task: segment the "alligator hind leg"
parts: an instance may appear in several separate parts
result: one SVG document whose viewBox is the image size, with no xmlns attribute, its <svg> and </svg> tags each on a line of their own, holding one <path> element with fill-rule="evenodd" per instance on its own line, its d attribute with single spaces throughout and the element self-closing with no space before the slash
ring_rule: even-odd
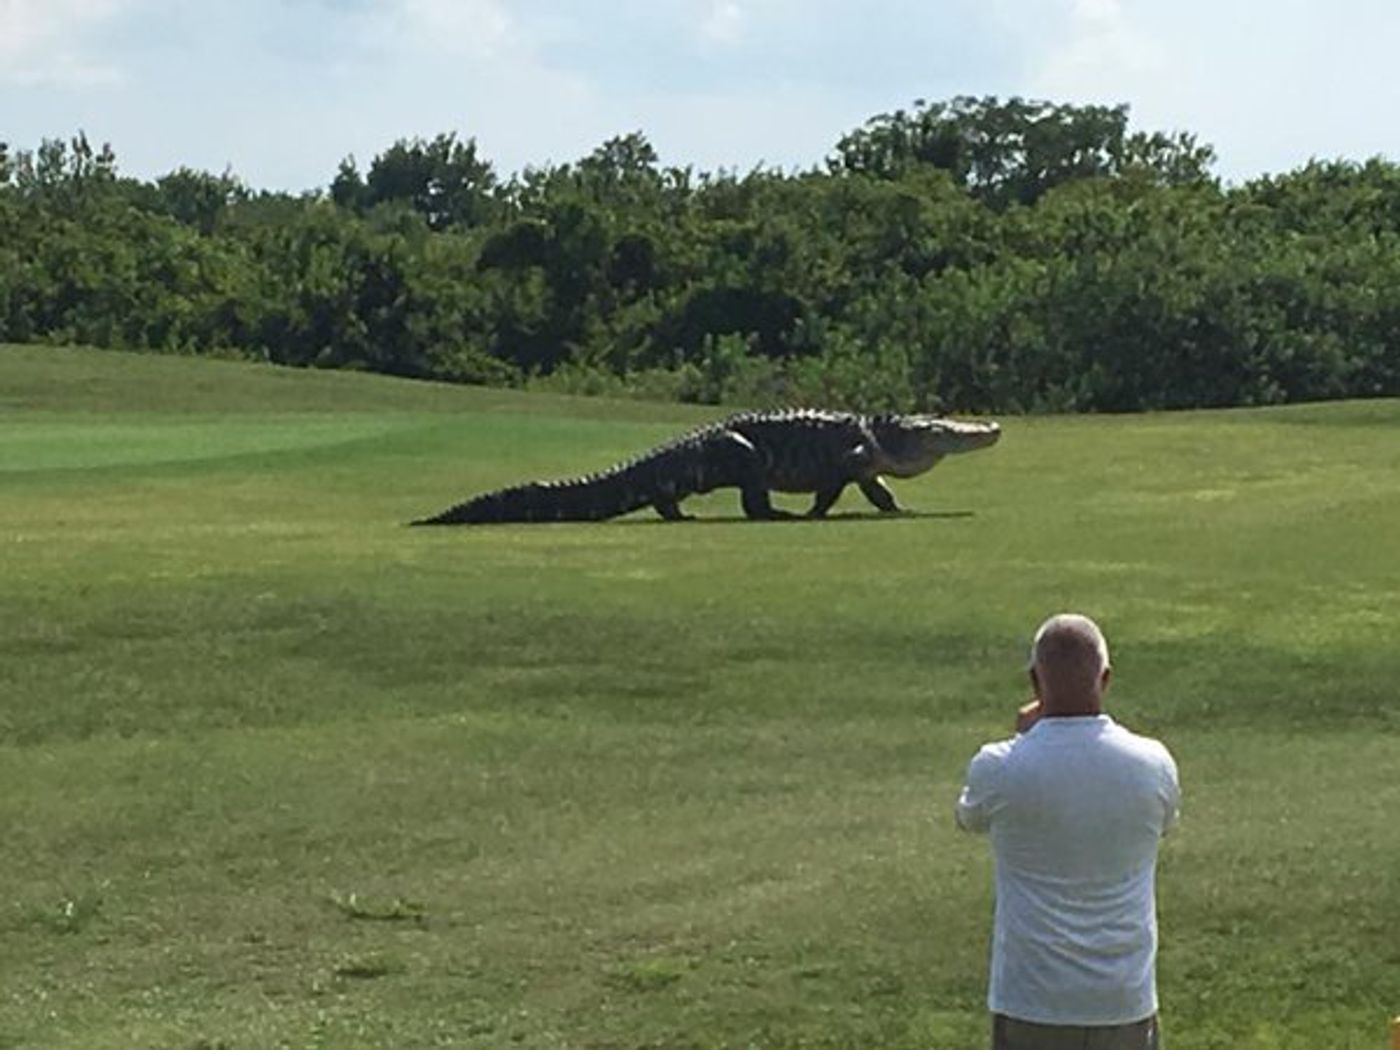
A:
<svg viewBox="0 0 1400 1050">
<path fill-rule="evenodd" d="M 752 520 L 774 520 L 789 519 L 798 517 L 790 512 L 773 506 L 769 491 L 765 486 L 757 485 L 742 488 L 741 502 L 745 515 Z"/>
<path fill-rule="evenodd" d="M 823 518 L 839 498 L 847 483 L 843 483 L 818 491 L 813 505 L 807 513 L 808 518 Z"/>
<path fill-rule="evenodd" d="M 766 467 L 763 458 L 748 439 L 736 432 L 730 431 L 719 436 L 714 447 L 722 461 L 719 476 L 712 480 L 711 488 L 721 484 L 736 485 L 741 491 L 741 505 L 746 518 L 758 520 L 769 520 L 796 517 L 789 512 L 773 507 L 770 496 Z"/>
<path fill-rule="evenodd" d="M 871 503 L 884 513 L 897 513 L 901 511 L 892 492 L 877 475 L 858 482 L 861 491 Z"/>
<path fill-rule="evenodd" d="M 655 510 L 662 518 L 668 521 L 675 521 L 690 520 L 693 516 L 683 513 L 677 500 L 657 500 L 653 504 Z"/>
</svg>

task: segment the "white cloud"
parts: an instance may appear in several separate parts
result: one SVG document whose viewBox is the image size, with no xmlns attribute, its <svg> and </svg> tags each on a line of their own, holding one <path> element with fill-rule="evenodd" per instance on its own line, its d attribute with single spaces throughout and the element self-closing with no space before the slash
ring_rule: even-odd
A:
<svg viewBox="0 0 1400 1050">
<path fill-rule="evenodd" d="M 1041 0 L 1053 13 L 1050 28 L 1026 73 L 1030 93 L 1059 101 L 1129 103 L 1134 126 L 1144 130 L 1187 130 L 1218 149 L 1220 174 L 1234 180 L 1290 169 L 1314 156 L 1363 158 L 1389 146 L 1378 114 L 1400 104 L 1400 87 L 1390 75 L 1389 43 L 1400 28 L 1400 13 L 1385 0 L 1339 0 L 1339 6 L 1325 8 L 1306 0 L 1277 0 L 1269 6 L 1220 4 L 1217 0 L 1178 0 L 1172 6 L 1122 3 L 1118 0 Z"/>
<path fill-rule="evenodd" d="M 729 171 L 743 173 L 758 167 L 797 171 L 820 167 L 841 136 L 860 125 L 872 114 L 868 106 L 841 93 L 804 83 L 774 84 L 761 94 L 742 88 L 711 87 L 693 91 L 645 94 L 621 99 L 614 96 L 596 100 L 590 141 L 580 142 L 575 157 L 601 143 L 607 137 L 632 129 L 641 130 L 657 151 L 663 166 L 691 167 L 702 172 Z"/>
<path fill-rule="evenodd" d="M 1400 108 L 1400 90 L 1388 49 L 1400 30 L 1400 7 L 1391 0 L 1275 0 L 1268 6 L 1197 0 L 875 0 L 860 6 L 833 0 L 170 0 L 0 0 L 0 105 L 6 138 L 21 144 L 80 128 L 115 147 L 125 171 L 149 177 L 179 164 L 234 170 L 259 187 L 299 189 L 328 182 L 340 158 L 353 151 L 362 161 L 402 137 L 450 131 L 475 139 L 501 172 L 579 158 L 613 135 L 641 129 L 668 163 L 747 168 L 760 161 L 787 166 L 818 165 L 842 133 L 915 98 L 1012 94 L 1069 103 L 1129 104 L 1135 129 L 1193 132 L 1220 152 L 1219 172 L 1230 179 L 1289 169 L 1312 155 L 1362 157 L 1394 148 L 1386 115 Z"/>
<path fill-rule="evenodd" d="M 1087 23 L 1102 21 L 1112 21 L 1121 19 L 1122 15 L 1120 0 L 1074 0 L 1072 12 L 1075 19 Z"/>
<path fill-rule="evenodd" d="M 737 0 L 706 0 L 700 24 L 700 34 L 703 40 L 710 43 L 725 45 L 737 43 L 743 35 L 746 22 L 745 12 Z"/>
<path fill-rule="evenodd" d="M 1167 75 L 1168 65 L 1160 44 L 1130 19 L 1117 0 L 1073 0 L 1057 39 L 1044 53 L 1032 74 L 1033 93 L 1054 99 L 1112 101 L 1104 96 L 1116 90 L 1139 90 L 1147 83 L 1155 83 Z"/>
<path fill-rule="evenodd" d="M 380 5 L 368 15 L 368 26 L 373 36 L 402 50 L 461 55 L 483 60 L 498 58 L 512 43 L 513 24 L 505 5 L 499 0 L 395 0 L 388 4 Z"/>
<path fill-rule="evenodd" d="M 117 67 L 88 53 L 85 38 L 94 27 L 113 18 L 129 6 L 129 0 L 0 0 L 0 81 L 27 86 L 55 86 L 86 87 L 111 84 L 120 80 L 120 72 Z"/>
</svg>

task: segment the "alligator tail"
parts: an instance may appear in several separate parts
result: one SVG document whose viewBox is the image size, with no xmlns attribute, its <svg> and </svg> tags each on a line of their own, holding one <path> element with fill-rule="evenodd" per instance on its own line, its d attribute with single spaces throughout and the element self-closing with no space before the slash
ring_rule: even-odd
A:
<svg viewBox="0 0 1400 1050">
<path fill-rule="evenodd" d="M 616 467 L 605 472 L 563 481 L 533 482 L 493 491 L 455 505 L 434 516 L 416 521 L 411 525 L 438 525 L 597 521 L 625 514 L 651 502 L 650 497 L 632 487 L 625 469 Z"/>
</svg>

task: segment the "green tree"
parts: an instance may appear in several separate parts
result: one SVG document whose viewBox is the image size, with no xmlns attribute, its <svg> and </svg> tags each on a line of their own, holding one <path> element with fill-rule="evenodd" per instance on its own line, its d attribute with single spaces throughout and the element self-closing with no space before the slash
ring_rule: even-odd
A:
<svg viewBox="0 0 1400 1050">
<path fill-rule="evenodd" d="M 97 150 L 81 131 L 70 140 L 44 139 L 35 152 L 20 151 L 6 165 L 12 172 L 13 184 L 22 196 L 43 200 L 49 208 L 72 211 L 94 197 L 100 196 L 114 185 L 116 180 L 116 157 L 109 143 Z"/>
<path fill-rule="evenodd" d="M 1033 203 L 1054 186 L 1087 178 L 1116 176 L 1131 170 L 1170 185 L 1206 180 L 1214 152 L 1188 135 L 1128 134 L 1128 106 L 1078 106 L 1012 98 L 1008 100 L 962 96 L 947 102 L 916 102 L 913 110 L 880 115 L 841 139 L 828 163 L 834 173 L 864 173 L 894 179 L 922 165 L 947 171 L 974 196 L 997 208 Z"/>
<path fill-rule="evenodd" d="M 367 174 L 362 180 L 351 157 L 344 160 L 330 189 L 333 201 L 361 212 L 387 202 L 406 202 L 423 217 L 432 230 L 481 226 L 490 220 L 495 210 L 493 192 L 497 183 L 492 165 L 479 156 L 474 138 L 460 143 L 454 133 L 443 133 L 428 142 L 418 138 L 400 140 L 374 159 Z"/>
<path fill-rule="evenodd" d="M 324 195 L 256 192 L 234 178 L 179 168 L 153 183 L 119 176 L 110 147 L 95 149 L 85 136 L 46 140 L 33 152 L 0 147 L 0 340 L 71 342 L 157 351 L 239 353 L 287 364 L 368 369 L 407 376 L 502 384 L 547 380 L 567 389 L 648 391 L 692 400 L 807 401 L 867 408 L 1003 411 L 1117 411 L 1400 394 L 1400 167 L 1384 160 L 1320 162 L 1227 189 L 1209 176 L 1211 153 L 1188 134 L 1144 134 L 1128 128 L 1126 108 L 961 98 L 880 116 L 843 138 L 825 171 L 707 172 L 665 167 L 640 131 L 613 138 L 574 163 L 527 170 L 501 184 L 472 141 L 403 139 L 376 157 L 366 175 L 347 157 Z"/>
<path fill-rule="evenodd" d="M 249 190 L 230 172 L 217 175 L 182 167 L 156 180 L 155 206 L 178 221 L 194 228 L 206 236 L 212 235 L 229 209 L 247 202 L 251 197 Z"/>
</svg>

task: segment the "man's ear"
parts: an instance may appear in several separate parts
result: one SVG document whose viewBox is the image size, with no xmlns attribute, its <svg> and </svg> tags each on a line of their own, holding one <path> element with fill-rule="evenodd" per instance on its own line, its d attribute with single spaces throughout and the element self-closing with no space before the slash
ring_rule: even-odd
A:
<svg viewBox="0 0 1400 1050">
<path fill-rule="evenodd" d="M 1101 693 L 1108 690 L 1112 677 L 1112 670 L 1111 666 L 1106 666 L 1101 673 L 1100 682 Z"/>
<path fill-rule="evenodd" d="M 1040 682 L 1035 667 L 1028 668 L 1028 675 L 1034 696 L 1038 698 L 1042 697 Z"/>
</svg>

